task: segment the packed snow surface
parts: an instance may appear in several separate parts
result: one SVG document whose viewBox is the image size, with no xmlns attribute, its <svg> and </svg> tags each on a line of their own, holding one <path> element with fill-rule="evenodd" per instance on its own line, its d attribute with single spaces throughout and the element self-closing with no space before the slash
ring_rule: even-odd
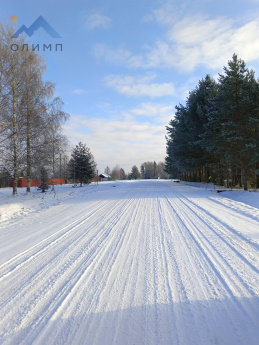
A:
<svg viewBox="0 0 259 345">
<path fill-rule="evenodd" d="M 218 194 L 211 190 L 169 181 L 130 181 L 105 183 L 79 188 L 68 186 L 58 187 L 55 193 L 51 192 L 44 194 L 34 191 L 28 196 L 24 190 L 19 191 L 20 196 L 12 198 L 10 189 L 0 190 L 0 311 L 0 343 L 4 345 L 111 345 L 115 344 L 122 345 L 259 345 L 259 193 L 235 191 Z"/>
</svg>

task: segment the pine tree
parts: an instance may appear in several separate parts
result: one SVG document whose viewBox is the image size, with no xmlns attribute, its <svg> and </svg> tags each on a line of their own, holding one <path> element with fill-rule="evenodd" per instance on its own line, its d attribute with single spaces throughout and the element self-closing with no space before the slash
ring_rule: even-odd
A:
<svg viewBox="0 0 259 345">
<path fill-rule="evenodd" d="M 204 166 L 209 163 L 210 159 L 208 152 L 202 145 L 201 139 L 205 131 L 205 126 L 208 121 L 208 107 L 210 98 L 215 94 L 217 89 L 215 81 L 207 75 L 205 78 L 199 81 L 198 85 L 194 90 L 190 92 L 185 106 L 182 105 L 176 106 L 176 110 L 175 119 L 171 121 L 167 129 L 168 132 L 167 143 L 166 171 L 176 177 L 184 172 L 190 179 L 200 181 L 204 172 Z"/>
<path fill-rule="evenodd" d="M 206 138 L 210 152 L 212 150 L 223 168 L 236 167 L 240 169 L 245 190 L 247 190 L 247 173 L 250 169 L 256 155 L 256 128 L 258 128 L 259 113 L 258 110 L 258 88 L 257 83 L 254 77 L 254 72 L 247 69 L 244 61 L 239 59 L 235 53 L 232 58 L 228 63 L 228 67 L 224 67 L 224 74 L 219 74 L 219 87 L 218 92 L 213 101 L 214 107 L 210 113 L 208 124 L 206 127 Z"/>
<path fill-rule="evenodd" d="M 189 140 L 188 135 L 187 108 L 182 105 L 180 105 L 175 107 L 176 111 L 174 120 L 171 120 L 168 126 L 166 126 L 167 132 L 167 155 L 165 159 L 165 170 L 173 177 L 177 177 L 184 172 L 188 171 L 188 167 L 186 159 L 188 152 L 188 144 Z"/>
<path fill-rule="evenodd" d="M 130 175 L 130 178 L 133 179 L 139 179 L 141 175 L 139 171 L 139 170 L 135 164 L 132 168 Z"/>
<path fill-rule="evenodd" d="M 73 178 L 75 174 L 75 179 L 79 181 L 81 187 L 83 183 L 90 183 L 90 181 L 94 178 L 95 174 L 96 162 L 95 164 L 94 159 L 91 153 L 89 148 L 84 144 L 81 141 L 74 149 L 71 156 L 71 160 L 69 164 L 71 168 L 71 177 Z"/>
</svg>

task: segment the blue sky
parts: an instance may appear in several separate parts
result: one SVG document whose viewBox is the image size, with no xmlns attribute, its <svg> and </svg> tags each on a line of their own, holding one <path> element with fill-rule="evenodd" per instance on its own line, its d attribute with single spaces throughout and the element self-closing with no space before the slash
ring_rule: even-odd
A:
<svg viewBox="0 0 259 345">
<path fill-rule="evenodd" d="M 19 29 L 23 24 L 29 27 L 41 14 L 63 38 L 57 39 L 52 38 L 40 28 L 30 39 L 30 43 L 41 44 L 41 53 L 45 56 L 48 69 L 44 78 L 56 83 L 56 95 L 61 97 L 65 104 L 64 110 L 71 114 L 71 120 L 63 127 L 70 140 L 70 145 L 74 146 L 80 140 L 86 143 L 95 157 L 100 172 L 108 165 L 111 169 L 117 163 L 128 172 L 134 164 L 139 165 L 143 162 L 149 160 L 163 161 L 166 153 L 165 127 L 174 115 L 174 108 L 176 104 L 185 102 L 186 96 L 206 74 L 216 77 L 233 54 L 237 53 L 246 63 L 248 67 L 254 69 L 258 78 L 259 64 L 259 0 L 210 0 L 184 1 L 134 0 L 76 0 L 72 1 L 46 0 L 37 2 L 33 0 L 0 0 L 0 21 L 11 25 L 10 17 L 15 14 L 18 18 L 15 28 Z M 63 51 L 43 51 L 42 43 L 55 45 L 59 43 L 63 45 Z"/>
</svg>

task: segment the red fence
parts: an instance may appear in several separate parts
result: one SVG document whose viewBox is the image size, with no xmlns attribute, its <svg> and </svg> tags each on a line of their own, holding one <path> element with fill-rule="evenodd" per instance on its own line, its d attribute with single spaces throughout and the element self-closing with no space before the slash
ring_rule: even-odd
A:
<svg viewBox="0 0 259 345">
<path fill-rule="evenodd" d="M 27 180 L 23 178 L 19 178 L 18 181 L 18 187 L 27 187 Z M 30 186 L 33 187 L 38 186 L 41 184 L 41 180 L 39 179 L 31 179 L 30 182 Z M 68 181 L 64 178 L 60 179 L 60 178 L 56 179 L 55 178 L 54 183 L 55 185 L 66 184 L 67 182 Z M 13 184 L 14 180 L 12 179 L 10 179 L 9 184 L 10 187 L 13 187 Z M 53 183 L 53 179 L 50 179 L 46 182 L 50 185 L 54 184 Z"/>
</svg>

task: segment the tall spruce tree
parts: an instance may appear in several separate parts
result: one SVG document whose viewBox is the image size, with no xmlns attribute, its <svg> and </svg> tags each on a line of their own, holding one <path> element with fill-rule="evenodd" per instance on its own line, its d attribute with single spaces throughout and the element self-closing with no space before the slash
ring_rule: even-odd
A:
<svg viewBox="0 0 259 345">
<path fill-rule="evenodd" d="M 86 145 L 81 142 L 79 142 L 79 143 L 74 149 L 71 156 L 72 157 L 70 161 L 69 165 L 71 169 L 71 177 L 76 179 L 80 184 L 81 187 L 83 183 L 90 183 L 90 181 L 94 178 L 95 174 L 96 162 L 95 164 L 93 156 L 90 151 L 90 150 Z"/>
<path fill-rule="evenodd" d="M 165 159 L 165 171 L 173 177 L 177 177 L 181 174 L 188 170 L 186 159 L 187 154 L 188 150 L 188 144 L 189 140 L 188 135 L 187 110 L 181 103 L 180 105 L 175 107 L 176 108 L 175 119 L 171 120 L 168 126 L 166 126 L 167 132 L 168 132 L 166 137 L 167 143 L 167 155 Z"/>
<path fill-rule="evenodd" d="M 202 179 L 202 175 L 205 165 L 207 169 L 212 158 L 202 144 L 201 139 L 205 131 L 205 125 L 207 124 L 208 120 L 209 107 L 211 98 L 216 95 L 217 91 L 217 87 L 215 82 L 208 74 L 204 79 L 200 80 L 197 87 L 190 93 L 187 100 L 187 104 L 188 142 L 188 149 L 186 155 L 186 161 L 189 171 L 193 171 L 196 178 L 200 183 Z"/>
<path fill-rule="evenodd" d="M 199 82 L 198 86 L 190 93 L 185 106 L 181 105 L 176 106 L 176 114 L 167 127 L 167 143 L 166 170 L 171 176 L 181 175 L 186 179 L 192 181 L 203 180 L 212 175 L 212 179 L 220 184 L 227 182 L 228 186 L 231 177 L 235 185 L 243 182 L 245 191 L 248 187 L 248 178 L 251 185 L 259 186 L 259 83 L 254 76 L 254 72 L 247 69 L 244 62 L 234 54 L 227 67 L 224 67 L 224 73 L 219 75 L 219 80 L 217 84 L 208 76 Z"/>
<path fill-rule="evenodd" d="M 219 74 L 219 87 L 218 92 L 213 101 L 214 107 L 210 113 L 208 125 L 206 127 L 206 136 L 207 146 L 217 157 L 223 168 L 232 168 L 237 167 L 242 175 L 244 189 L 247 190 L 247 172 L 250 169 L 256 155 L 256 128 L 258 128 L 258 115 L 259 117 L 257 96 L 258 90 L 257 83 L 254 77 L 254 72 L 247 69 L 244 61 L 239 59 L 235 53 L 232 58 L 228 63 L 228 67 L 224 67 L 224 74 Z"/>
</svg>

